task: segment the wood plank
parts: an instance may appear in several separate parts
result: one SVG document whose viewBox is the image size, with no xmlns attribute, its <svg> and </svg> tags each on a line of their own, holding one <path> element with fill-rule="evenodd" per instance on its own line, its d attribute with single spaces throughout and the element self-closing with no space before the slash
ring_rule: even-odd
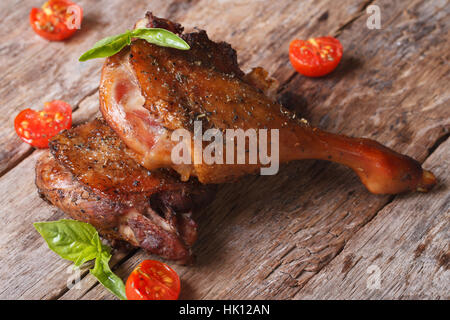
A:
<svg viewBox="0 0 450 320">
<path fill-rule="evenodd" d="M 195 248 L 199 261 L 192 267 L 177 267 L 184 286 L 182 298 L 194 299 L 265 298 L 289 298 L 295 295 L 305 283 L 338 254 L 352 235 L 374 217 L 391 197 L 370 195 L 357 181 L 354 175 L 344 168 L 322 162 L 305 161 L 301 163 L 288 165 L 275 177 L 248 177 L 236 184 L 222 186 L 216 201 L 199 216 L 200 238 Z M 428 155 L 428 150 L 440 136 L 448 132 L 449 120 L 446 116 L 449 94 L 440 84 L 448 77 L 447 66 L 440 66 L 441 56 L 446 54 L 445 38 L 446 22 L 444 13 L 437 14 L 440 2 L 432 6 L 422 5 L 420 1 L 411 2 L 406 9 L 402 3 L 392 4 L 386 2 L 377 2 L 382 9 L 384 31 L 372 31 L 365 28 L 366 17 L 362 16 L 348 30 L 344 29 L 340 37 L 346 48 L 347 57 L 336 73 L 319 80 L 295 77 L 283 92 L 285 102 L 293 105 L 299 113 L 312 119 L 312 123 L 338 132 L 372 137 L 422 160 Z M 77 298 L 90 299 L 113 298 L 103 288 L 97 286 Z M 140 253 L 117 269 L 120 276 L 126 276 L 145 255 Z M 406 34 L 398 45 L 398 29 Z M 411 49 L 410 37 L 414 38 L 416 42 Z M 414 199 L 419 195 L 411 194 L 408 198 Z M 209 7 L 207 16 L 214 15 Z M 418 19 L 412 19 L 408 14 L 413 14 Z"/>
<path fill-rule="evenodd" d="M 404 195 L 396 197 L 394 201 L 380 211 L 374 219 L 360 230 L 346 245 L 344 250 L 294 297 L 300 299 L 450 299 L 450 261 L 450 188 L 450 139 L 446 140 L 424 163 L 440 177 L 439 185 L 429 194 L 419 195 L 413 198 Z"/>
</svg>

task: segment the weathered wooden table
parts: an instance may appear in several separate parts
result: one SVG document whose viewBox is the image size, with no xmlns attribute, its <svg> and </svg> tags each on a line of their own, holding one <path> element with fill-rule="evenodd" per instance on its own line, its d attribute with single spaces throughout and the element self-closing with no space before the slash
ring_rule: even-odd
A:
<svg viewBox="0 0 450 320">
<path fill-rule="evenodd" d="M 379 1 L 345 0 L 341 1 L 321 0 L 289 1 L 238 0 L 200 1 L 77 0 L 84 7 L 85 17 L 81 30 L 69 42 L 49 43 L 34 34 L 27 21 L 31 6 L 40 6 L 43 0 L 24 1 L 10 0 L 0 2 L 0 144 L 0 299 L 109 299 L 114 297 L 84 270 L 78 287 L 67 286 L 71 264 L 52 253 L 31 224 L 36 221 L 55 220 L 63 217 L 63 213 L 39 199 L 34 182 L 34 165 L 41 152 L 23 143 L 15 136 L 12 119 L 25 107 L 40 108 L 45 101 L 61 99 L 73 104 L 75 122 L 80 123 L 94 116 L 98 108 L 98 87 L 102 59 L 79 63 L 77 58 L 100 38 L 124 31 L 151 9 L 156 15 L 174 19 L 189 28 L 196 26 L 206 29 L 212 38 L 229 42 L 237 50 L 239 61 L 245 71 L 260 64 L 280 81 L 279 97 L 282 102 L 315 125 L 333 132 L 373 138 L 390 147 L 416 158 L 437 175 L 439 183 L 428 195 L 418 193 L 394 196 L 377 196 L 368 193 L 351 171 L 344 167 L 320 161 L 304 161 L 285 165 L 276 177 L 246 177 L 238 183 L 221 186 L 216 200 L 198 214 L 200 237 L 194 248 L 198 258 L 194 267 L 174 266 L 182 280 L 182 299 L 204 299 L 407 298 L 449 298 L 450 143 L 448 136 L 450 125 L 450 35 L 450 4 L 443 0 Z M 309 79 L 294 73 L 288 59 L 288 43 L 295 37 L 304 38 L 326 34 L 337 36 L 344 45 L 344 58 L 337 70 L 325 78 Z M 112 262 L 115 271 L 123 278 L 147 255 L 138 252 L 115 254 Z M 381 29 L 368 29 L 366 7 L 377 4 L 381 14 Z"/>
</svg>

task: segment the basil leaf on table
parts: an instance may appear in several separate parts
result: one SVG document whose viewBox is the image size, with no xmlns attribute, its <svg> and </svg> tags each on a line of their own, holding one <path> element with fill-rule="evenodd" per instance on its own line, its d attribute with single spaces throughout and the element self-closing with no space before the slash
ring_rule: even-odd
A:
<svg viewBox="0 0 450 320">
<path fill-rule="evenodd" d="M 50 249 L 56 253 L 64 259 L 72 261 L 78 267 L 88 261 L 95 259 L 95 266 L 90 271 L 105 287 L 122 300 L 126 300 L 125 290 L 125 286 L 122 280 L 112 272 L 108 264 L 111 257 L 111 253 L 110 247 L 102 244 L 98 233 L 92 225 L 75 220 L 61 219 L 63 220 L 48 222 L 40 222 L 34 223 L 35 227 L 47 243 Z"/>
<path fill-rule="evenodd" d="M 64 259 L 76 262 L 77 267 L 84 262 L 94 259 L 101 248 L 98 248 L 98 244 L 94 238 L 97 233 L 96 229 L 92 225 L 74 220 L 63 219 L 63 220 L 51 222 L 42 222 L 34 223 L 35 228 L 40 233 L 47 243 L 50 249 L 56 253 Z M 81 256 L 83 259 L 79 260 Z"/>
<path fill-rule="evenodd" d="M 90 270 L 90 273 L 94 275 L 102 285 L 106 287 L 110 291 L 122 300 L 126 300 L 125 286 L 122 280 L 116 275 L 112 272 L 109 266 L 109 262 L 111 255 L 103 251 L 96 259 L 94 268 Z"/>
<path fill-rule="evenodd" d="M 108 37 L 101 40 L 94 44 L 94 47 L 83 54 L 79 59 L 79 61 L 86 61 L 91 59 L 109 57 L 121 51 L 126 46 L 131 44 L 131 38 L 136 38 L 143 39 L 150 43 L 160 46 L 173 48 L 181 50 L 189 50 L 190 46 L 181 38 L 175 34 L 167 30 L 159 28 L 140 28 L 117 35 Z"/>
</svg>

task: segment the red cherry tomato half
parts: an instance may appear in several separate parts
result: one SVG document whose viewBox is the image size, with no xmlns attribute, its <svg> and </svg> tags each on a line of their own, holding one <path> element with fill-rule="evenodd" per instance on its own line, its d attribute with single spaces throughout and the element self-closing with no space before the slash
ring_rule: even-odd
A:
<svg viewBox="0 0 450 320">
<path fill-rule="evenodd" d="M 82 8 L 69 0 L 49 0 L 40 8 L 32 8 L 30 15 L 30 23 L 33 29 L 37 34 L 46 39 L 52 41 L 60 41 L 69 38 L 74 34 L 81 24 L 82 18 Z"/>
<path fill-rule="evenodd" d="M 152 260 L 144 260 L 141 264 L 137 266 L 127 279 L 126 286 L 126 295 L 129 300 L 174 300 L 178 299 L 180 288 L 180 280 L 176 272 L 167 265 L 161 262 Z"/>
<path fill-rule="evenodd" d="M 24 141 L 38 148 L 47 148 L 50 137 L 51 138 L 63 130 L 71 128 L 72 120 L 72 110 L 70 105 L 62 101 L 56 100 L 45 104 L 43 111 L 37 111 L 30 109 L 26 109 L 20 112 L 16 117 L 14 123 L 15 129 L 20 138 Z"/>
<path fill-rule="evenodd" d="M 323 76 L 333 71 L 339 63 L 343 54 L 343 48 L 339 40 L 330 36 L 323 37 L 313 38 L 306 40 L 293 40 L 290 44 L 289 51 L 289 55 L 291 63 L 296 70 L 298 72 L 306 76 L 313 77 L 318 77 Z"/>
</svg>

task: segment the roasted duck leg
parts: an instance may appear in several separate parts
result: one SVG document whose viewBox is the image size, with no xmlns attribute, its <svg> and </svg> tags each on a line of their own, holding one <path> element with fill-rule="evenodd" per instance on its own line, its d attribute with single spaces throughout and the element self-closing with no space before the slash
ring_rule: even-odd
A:
<svg viewBox="0 0 450 320">
<path fill-rule="evenodd" d="M 145 20 L 138 22 L 139 26 L 165 28 L 180 35 L 192 47 L 188 52 L 156 46 L 142 40 L 133 41 L 130 47 L 107 59 L 103 68 L 100 90 L 101 112 L 108 123 L 123 140 L 135 153 L 135 159 L 147 169 L 172 168 L 178 172 L 183 180 L 195 175 L 201 183 L 220 183 L 233 181 L 246 174 L 253 173 L 265 165 L 260 162 L 253 164 L 218 164 L 194 163 L 193 140 L 186 142 L 193 164 L 174 163 L 170 153 L 178 142 L 172 141 L 172 133 L 177 129 L 185 129 L 194 136 L 194 121 L 201 121 L 203 130 L 214 128 L 223 133 L 228 129 L 279 129 L 279 163 L 304 159 L 320 159 L 340 163 L 349 167 L 356 172 L 369 191 L 379 194 L 393 194 L 411 190 L 426 191 L 437 182 L 433 174 L 422 169 L 419 163 L 407 156 L 398 153 L 372 140 L 354 138 L 328 133 L 312 127 L 300 119 L 265 94 L 267 81 L 253 73 L 246 75 L 239 69 L 235 51 L 226 42 L 216 43 L 210 40 L 204 31 L 184 34 L 181 25 L 154 16 L 149 12 Z M 224 142 L 236 144 L 236 140 Z M 268 145 L 273 142 L 269 137 Z"/>
<path fill-rule="evenodd" d="M 192 261 L 192 247 L 197 237 L 197 225 L 192 217 L 192 210 L 213 200 L 214 188 L 193 181 L 180 182 L 176 173 L 163 169 L 150 172 L 136 163 L 128 154 L 132 153 L 117 136 L 102 120 L 94 121 L 63 132 L 53 138 L 50 144 L 51 154 L 46 151 L 36 164 L 36 182 L 40 195 L 75 219 L 92 224 L 102 236 L 114 242 L 126 242 L 136 247 L 141 247 L 148 252 L 184 264 Z"/>
</svg>

